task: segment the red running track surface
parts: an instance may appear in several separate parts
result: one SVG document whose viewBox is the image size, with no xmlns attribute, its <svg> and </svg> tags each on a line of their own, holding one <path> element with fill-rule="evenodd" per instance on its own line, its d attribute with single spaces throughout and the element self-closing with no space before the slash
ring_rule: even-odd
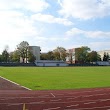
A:
<svg viewBox="0 0 110 110">
<path fill-rule="evenodd" d="M 0 110 L 23 110 L 23 106 L 25 103 L 25 110 L 110 110 L 110 88 L 98 88 L 94 89 L 90 89 L 72 90 L 60 90 L 40 91 L 36 91 L 18 90 L 1 90 L 0 93 Z"/>
<path fill-rule="evenodd" d="M 101 88 L 89 89 L 71 90 L 56 90 L 38 91 L 31 91 L 27 90 L 19 85 L 17 85 L 6 80 L 2 78 L 0 78 L 0 110 L 110 110 L 110 88 Z"/>
</svg>

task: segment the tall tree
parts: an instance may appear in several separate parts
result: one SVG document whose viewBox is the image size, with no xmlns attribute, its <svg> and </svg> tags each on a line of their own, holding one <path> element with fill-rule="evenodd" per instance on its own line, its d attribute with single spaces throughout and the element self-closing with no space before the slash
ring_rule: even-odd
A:
<svg viewBox="0 0 110 110">
<path fill-rule="evenodd" d="M 0 62 L 4 61 L 3 60 L 3 57 L 0 53 Z"/>
<path fill-rule="evenodd" d="M 23 61 L 24 64 L 25 60 L 26 58 L 26 62 L 27 64 L 28 55 L 29 43 L 27 41 L 23 41 L 18 45 L 17 46 L 17 47 L 19 54 Z"/>
<path fill-rule="evenodd" d="M 62 47 L 57 47 L 57 48 L 53 50 L 54 55 L 56 60 L 61 60 L 65 61 L 66 59 L 65 60 L 66 56 L 66 49 Z"/>
<path fill-rule="evenodd" d="M 87 56 L 88 62 L 93 62 L 100 61 L 100 59 L 101 59 L 99 54 L 95 51 L 93 51 L 89 53 L 88 54 Z"/>
<path fill-rule="evenodd" d="M 49 51 L 47 54 L 47 59 L 50 60 L 54 60 L 55 59 L 55 55 L 54 55 L 53 51 Z"/>
<path fill-rule="evenodd" d="M 86 46 L 82 46 L 81 48 L 76 48 L 75 53 L 76 61 L 79 63 L 86 63 L 87 61 L 87 57 L 88 53 L 90 50 L 90 48 Z"/>
<path fill-rule="evenodd" d="M 10 53 L 10 60 L 13 62 L 19 62 L 20 60 L 20 58 L 18 50 L 14 50 L 16 51 Z"/>
<path fill-rule="evenodd" d="M 8 62 L 9 60 L 9 54 L 7 50 L 5 49 L 2 53 L 2 58 L 3 62 Z"/>
<path fill-rule="evenodd" d="M 47 53 L 41 53 L 40 58 L 42 60 L 48 60 L 48 56 Z"/>
<path fill-rule="evenodd" d="M 107 54 L 107 61 L 109 61 L 109 57 L 110 57 L 108 53 Z"/>
<path fill-rule="evenodd" d="M 103 61 L 108 61 L 109 59 L 109 54 L 105 52 L 104 51 Z"/>
<path fill-rule="evenodd" d="M 32 52 L 28 51 L 28 61 L 33 63 L 36 59 L 34 55 L 33 56 Z"/>
</svg>

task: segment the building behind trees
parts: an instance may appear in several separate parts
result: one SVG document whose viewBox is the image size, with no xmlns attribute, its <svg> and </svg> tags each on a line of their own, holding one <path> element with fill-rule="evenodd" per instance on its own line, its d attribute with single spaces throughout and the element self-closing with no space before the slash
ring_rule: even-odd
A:
<svg viewBox="0 0 110 110">
<path fill-rule="evenodd" d="M 108 60 L 110 60 L 110 54 L 110 50 L 104 50 L 96 52 L 101 56 L 101 59 L 102 61 L 105 60 L 104 56 L 105 54 L 108 58 L 109 56 Z"/>
<path fill-rule="evenodd" d="M 66 62 L 69 64 L 80 64 L 91 63 L 95 62 L 100 61 L 100 55 L 95 51 L 91 51 L 89 47 L 85 46 L 81 46 L 83 47 L 69 49 L 65 52 L 67 53 Z"/>
<path fill-rule="evenodd" d="M 34 56 L 36 60 L 40 60 L 40 52 L 41 50 L 39 46 L 29 46 L 29 51 L 32 52 L 32 53 Z"/>
</svg>

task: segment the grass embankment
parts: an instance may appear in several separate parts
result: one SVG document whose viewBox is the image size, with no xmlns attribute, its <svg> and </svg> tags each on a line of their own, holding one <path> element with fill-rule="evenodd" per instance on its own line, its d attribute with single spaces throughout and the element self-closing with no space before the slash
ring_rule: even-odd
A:
<svg viewBox="0 0 110 110">
<path fill-rule="evenodd" d="M 57 67 L 59 68 L 55 67 L 0 67 L 0 76 L 4 77 L 15 82 L 20 84 L 21 85 L 25 86 L 33 90 L 52 90 L 58 89 L 56 90 L 67 89 L 71 89 L 88 88 L 105 87 L 110 87 L 110 67 Z"/>
</svg>

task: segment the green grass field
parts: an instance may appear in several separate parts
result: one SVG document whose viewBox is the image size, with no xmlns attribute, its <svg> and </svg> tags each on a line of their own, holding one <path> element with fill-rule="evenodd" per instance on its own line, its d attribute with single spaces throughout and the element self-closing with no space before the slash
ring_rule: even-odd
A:
<svg viewBox="0 0 110 110">
<path fill-rule="evenodd" d="M 110 67 L 0 67 L 0 76 L 4 77 L 29 88 L 33 90 L 53 90 L 58 89 L 56 90 L 67 89 L 73 89 L 88 88 L 105 87 L 110 87 Z"/>
</svg>

